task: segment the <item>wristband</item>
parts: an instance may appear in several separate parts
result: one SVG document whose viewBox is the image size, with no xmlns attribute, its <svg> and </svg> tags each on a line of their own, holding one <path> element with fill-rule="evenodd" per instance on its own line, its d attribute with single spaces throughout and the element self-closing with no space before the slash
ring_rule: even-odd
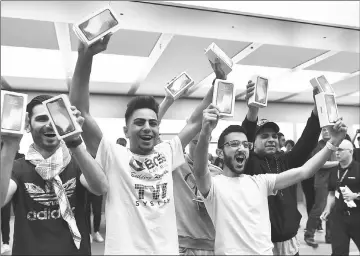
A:
<svg viewBox="0 0 360 256">
<path fill-rule="evenodd" d="M 335 146 L 328 141 L 327 140 L 326 146 L 329 150 L 333 151 L 337 151 L 338 149 L 339 148 Z"/>
<path fill-rule="evenodd" d="M 66 146 L 69 148 L 75 148 L 82 144 L 83 142 L 83 141 L 80 136 L 74 140 L 68 141 L 65 142 Z"/>
</svg>

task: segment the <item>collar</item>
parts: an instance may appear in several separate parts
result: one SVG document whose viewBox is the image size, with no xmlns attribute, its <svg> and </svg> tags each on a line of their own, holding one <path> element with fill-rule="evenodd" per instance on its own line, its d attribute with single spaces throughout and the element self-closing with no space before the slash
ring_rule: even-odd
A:
<svg viewBox="0 0 360 256">
<path fill-rule="evenodd" d="M 345 171 L 346 169 L 350 169 L 348 170 L 352 169 L 352 168 L 354 164 L 354 158 L 351 163 L 345 168 L 343 168 L 340 166 L 340 162 L 338 166 L 339 171 Z"/>
</svg>

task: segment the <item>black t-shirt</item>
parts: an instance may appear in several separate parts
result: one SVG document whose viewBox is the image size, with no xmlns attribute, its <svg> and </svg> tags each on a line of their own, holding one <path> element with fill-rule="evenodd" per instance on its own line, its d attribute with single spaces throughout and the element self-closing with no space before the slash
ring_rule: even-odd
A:
<svg viewBox="0 0 360 256">
<path fill-rule="evenodd" d="M 89 238 L 89 231 L 85 212 L 86 198 L 86 190 L 80 182 L 81 171 L 73 158 L 64 171 L 59 175 L 65 189 L 75 217 L 78 229 L 81 234 L 82 239 L 79 251 L 75 245 L 67 223 L 61 216 L 57 199 L 52 187 L 35 171 L 35 166 L 23 158 L 15 161 L 13 166 L 12 179 L 17 183 L 17 189 L 13 197 L 13 204 L 15 216 L 14 229 L 13 255 L 23 254 L 32 255 L 91 255 L 91 248 Z"/>
<path fill-rule="evenodd" d="M 356 161 L 352 161 L 348 168 L 348 170 L 340 186 L 339 183 L 344 174 L 346 170 L 342 170 L 338 167 L 336 170 L 331 171 L 329 181 L 329 191 L 339 191 L 339 198 L 335 198 L 335 206 L 334 210 L 340 213 L 347 210 L 356 211 L 360 211 L 360 200 L 354 200 L 357 206 L 356 208 L 348 208 L 344 201 L 343 197 L 339 188 L 340 187 L 348 186 L 348 187 L 352 192 L 356 193 L 360 192 L 360 164 Z"/>
</svg>

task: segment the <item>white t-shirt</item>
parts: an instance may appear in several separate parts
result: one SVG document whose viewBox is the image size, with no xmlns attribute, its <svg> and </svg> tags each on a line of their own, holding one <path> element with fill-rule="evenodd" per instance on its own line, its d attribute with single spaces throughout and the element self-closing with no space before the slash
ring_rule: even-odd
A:
<svg viewBox="0 0 360 256">
<path fill-rule="evenodd" d="M 173 193 L 172 171 L 185 162 L 181 142 L 177 135 L 170 141 L 161 143 L 155 146 L 154 153 L 145 156 L 133 154 L 129 149 L 108 141 L 103 137 L 98 149 L 96 160 L 103 168 L 107 176 L 109 184 L 109 189 L 107 194 L 105 210 L 106 220 L 106 228 L 105 255 L 114 254 L 168 254 L 178 254 L 178 241 Z"/>
<path fill-rule="evenodd" d="M 269 217 L 268 202 L 268 195 L 275 195 L 274 188 L 277 174 L 263 174 L 254 176 L 244 175 L 237 177 L 229 177 L 222 175 L 212 177 L 212 184 L 208 195 L 205 200 L 205 205 L 214 225 L 216 233 L 215 238 L 215 255 L 272 255 L 273 244 L 271 240 L 271 226 Z"/>
</svg>

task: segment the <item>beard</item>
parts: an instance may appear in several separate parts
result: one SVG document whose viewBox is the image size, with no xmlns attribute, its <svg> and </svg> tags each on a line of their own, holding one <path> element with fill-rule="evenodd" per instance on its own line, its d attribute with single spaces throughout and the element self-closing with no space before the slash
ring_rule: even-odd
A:
<svg viewBox="0 0 360 256">
<path fill-rule="evenodd" d="M 229 156 L 224 153 L 224 166 L 227 166 L 230 170 L 232 172 L 239 175 L 240 174 L 244 174 L 247 163 L 247 159 L 246 155 L 245 158 L 243 161 L 242 166 L 241 168 L 237 167 L 239 165 L 238 161 L 236 161 L 235 157 L 233 157 Z"/>
</svg>

